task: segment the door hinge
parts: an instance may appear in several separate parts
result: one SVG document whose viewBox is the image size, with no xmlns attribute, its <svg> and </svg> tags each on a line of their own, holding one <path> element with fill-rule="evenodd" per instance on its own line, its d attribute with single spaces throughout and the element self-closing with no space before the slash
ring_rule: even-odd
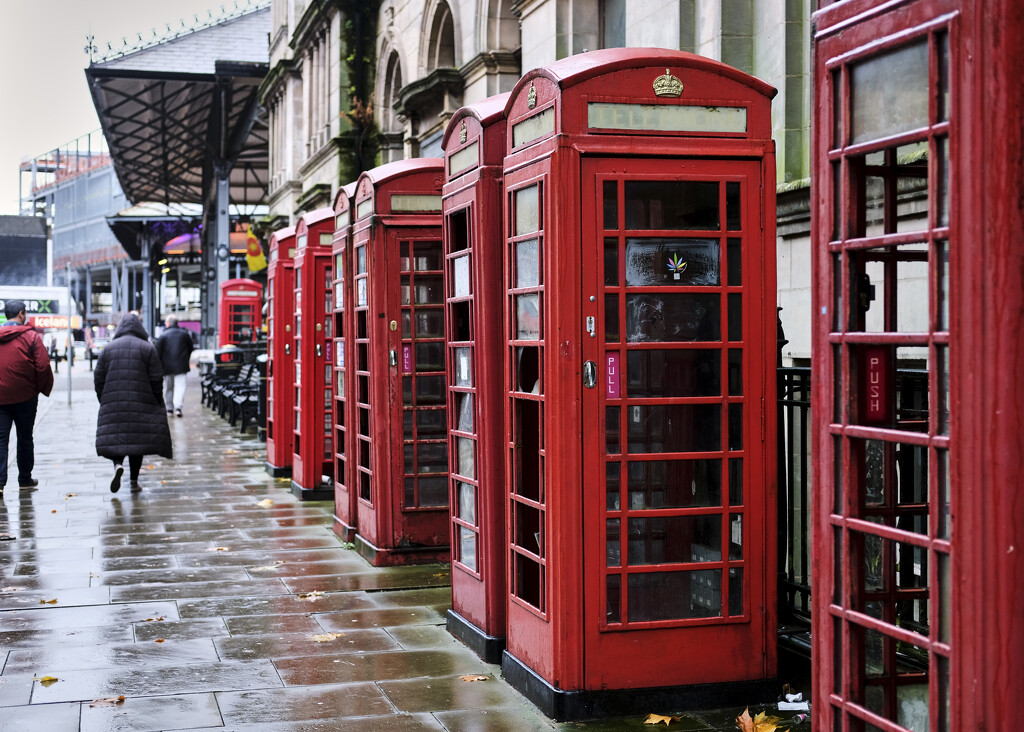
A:
<svg viewBox="0 0 1024 732">
<path fill-rule="evenodd" d="M 760 211 L 760 229 L 763 231 L 765 228 L 765 190 L 763 182 L 760 187 L 759 197 L 760 199 L 759 205 Z"/>
<path fill-rule="evenodd" d="M 761 417 L 760 421 L 761 425 L 761 441 L 763 444 L 766 440 L 766 404 L 765 399 L 762 395 L 761 400 Z"/>
</svg>

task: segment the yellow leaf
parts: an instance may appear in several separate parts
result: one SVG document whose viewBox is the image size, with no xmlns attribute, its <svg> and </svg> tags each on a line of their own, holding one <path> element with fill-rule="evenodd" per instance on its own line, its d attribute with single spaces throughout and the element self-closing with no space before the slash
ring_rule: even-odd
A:
<svg viewBox="0 0 1024 732">
<path fill-rule="evenodd" d="M 335 640 L 337 638 L 342 637 L 345 633 L 335 633 L 327 632 L 329 633 L 317 634 L 309 636 L 309 639 L 316 642 L 327 642 Z"/>
<path fill-rule="evenodd" d="M 55 598 L 54 599 L 48 600 L 40 600 L 40 604 L 55 604 L 59 601 Z"/>
<path fill-rule="evenodd" d="M 749 708 L 746 708 L 742 714 L 736 718 L 737 725 L 742 732 L 775 732 L 780 718 L 768 716 L 766 712 L 759 713 L 752 719 L 749 714 Z"/>
<path fill-rule="evenodd" d="M 464 682 L 468 682 L 487 681 L 489 677 L 484 675 L 464 675 L 457 677 Z"/>
<path fill-rule="evenodd" d="M 308 601 L 313 601 L 323 597 L 325 593 L 321 591 L 314 591 L 307 593 L 303 593 L 298 595 L 299 599 L 302 599 Z"/>
<path fill-rule="evenodd" d="M 165 639 L 161 638 L 157 638 L 159 639 L 155 639 L 156 644 L 157 643 L 161 643 L 165 642 Z"/>
<path fill-rule="evenodd" d="M 667 727 L 673 722 L 679 722 L 680 718 L 673 716 L 667 716 L 651 713 L 645 718 L 644 723 L 646 725 L 655 725 L 664 723 Z"/>
<path fill-rule="evenodd" d="M 47 687 L 60 680 L 56 677 L 46 675 L 42 677 L 34 677 L 32 680 L 39 681 L 42 686 Z"/>
<path fill-rule="evenodd" d="M 268 508 L 274 505 L 274 501 L 268 498 L 260 501 L 255 505 L 264 508 Z"/>
<path fill-rule="evenodd" d="M 273 570 L 286 563 L 283 561 L 274 561 L 272 564 L 258 567 L 249 568 L 253 571 L 266 571 Z"/>
<path fill-rule="evenodd" d="M 57 510 L 55 509 L 51 511 L 51 513 L 56 514 L 57 512 Z"/>
<path fill-rule="evenodd" d="M 761 712 L 754 717 L 754 728 L 755 732 L 775 732 L 777 729 L 777 724 L 782 718 L 768 716 L 766 712 Z"/>
<path fill-rule="evenodd" d="M 109 697 L 97 698 L 90 703 L 89 708 L 105 706 L 115 706 L 119 704 L 123 704 L 125 700 L 124 694 L 116 697 Z"/>
</svg>

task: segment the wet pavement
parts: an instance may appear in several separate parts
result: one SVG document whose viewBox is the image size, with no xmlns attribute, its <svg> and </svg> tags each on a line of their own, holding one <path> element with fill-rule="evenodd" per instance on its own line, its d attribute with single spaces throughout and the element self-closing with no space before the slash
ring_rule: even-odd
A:
<svg viewBox="0 0 1024 732">
<path fill-rule="evenodd" d="M 288 480 L 270 478 L 264 468 L 265 451 L 251 429 L 244 437 L 200 403 L 198 378 L 191 374 L 183 419 L 170 419 L 176 459 L 146 457 L 140 479 L 142 492 L 111 491 L 112 465 L 96 456 L 93 443 L 97 405 L 87 364 L 75 365 L 69 406 L 65 364 L 50 399 L 42 399 L 35 433 L 37 489 L 26 491 L 9 484 L 0 509 L 0 730 L 90 731 L 225 730 L 301 731 L 312 730 L 596 730 L 645 729 L 642 717 L 596 723 L 557 724 L 547 719 L 501 679 L 500 668 L 483 662 L 444 630 L 450 594 L 448 565 L 375 569 L 331 532 L 332 503 L 299 501 L 290 494 Z M 681 716 L 673 730 L 734 730 L 737 710 Z M 486 681 L 465 681 L 461 676 L 484 676 Z"/>
</svg>

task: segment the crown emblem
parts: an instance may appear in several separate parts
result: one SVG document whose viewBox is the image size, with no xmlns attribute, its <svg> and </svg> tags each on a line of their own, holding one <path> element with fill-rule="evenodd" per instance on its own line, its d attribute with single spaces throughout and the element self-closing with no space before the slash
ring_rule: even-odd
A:
<svg viewBox="0 0 1024 732">
<path fill-rule="evenodd" d="M 459 135 L 459 139 L 460 143 L 465 143 L 467 139 L 467 129 L 466 125 L 465 120 L 463 120 L 460 128 Z"/>
<path fill-rule="evenodd" d="M 528 109 L 533 109 L 536 105 L 537 99 L 537 95 L 536 91 L 532 82 L 528 94 L 527 99 L 527 103 Z"/>
<path fill-rule="evenodd" d="M 671 74 L 670 70 L 666 67 L 666 73 L 656 78 L 653 83 L 653 89 L 656 95 L 660 97 L 673 97 L 678 98 L 681 94 L 683 90 L 683 85 L 680 79 Z"/>
</svg>

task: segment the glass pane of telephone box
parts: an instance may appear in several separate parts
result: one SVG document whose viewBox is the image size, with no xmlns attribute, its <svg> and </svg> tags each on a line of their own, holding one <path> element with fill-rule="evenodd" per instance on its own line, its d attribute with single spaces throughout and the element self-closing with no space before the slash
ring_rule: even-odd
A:
<svg viewBox="0 0 1024 732">
<path fill-rule="evenodd" d="M 635 622 L 715 617 L 721 615 L 721 570 L 706 570 L 636 573 L 628 575 L 627 587 L 628 599 L 628 621 Z"/>
<path fill-rule="evenodd" d="M 624 181 L 626 219 L 624 228 L 646 230 L 716 230 L 720 228 L 718 182 L 692 181 L 634 181 Z"/>
<path fill-rule="evenodd" d="M 720 284 L 719 240 L 714 239 L 669 238 L 630 238 L 625 241 L 625 277 L 627 286 L 716 286 Z"/>
</svg>

